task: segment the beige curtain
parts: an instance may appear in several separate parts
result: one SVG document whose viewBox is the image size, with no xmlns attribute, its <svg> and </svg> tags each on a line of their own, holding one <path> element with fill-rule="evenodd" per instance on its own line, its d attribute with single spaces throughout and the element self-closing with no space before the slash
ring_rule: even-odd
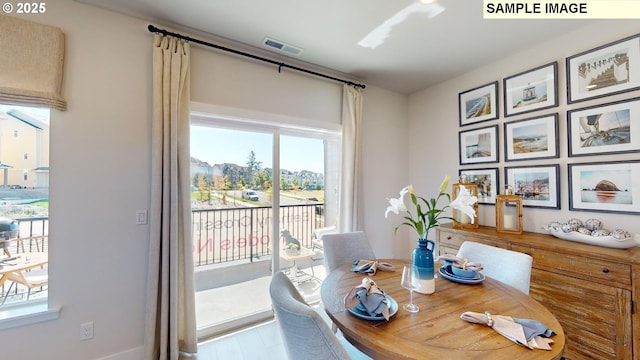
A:
<svg viewBox="0 0 640 360">
<path fill-rule="evenodd" d="M 191 225 L 190 190 L 189 97 L 190 81 L 190 51 L 189 44 L 170 37 L 155 34 L 153 52 L 153 105 L 152 140 L 150 239 L 148 269 L 145 346 L 145 358 L 150 360 L 179 359 L 181 353 L 197 353 Z"/>
<path fill-rule="evenodd" d="M 342 115 L 342 150 L 341 173 L 341 180 L 339 204 L 339 215 L 338 228 L 339 232 L 347 232 L 360 230 L 360 216 L 358 211 L 359 191 L 358 183 L 360 176 L 360 160 L 361 156 L 360 129 L 362 117 L 363 96 L 361 89 L 347 85 L 343 85 L 343 92 Z"/>
<path fill-rule="evenodd" d="M 17 105 L 45 107 L 61 110 L 66 110 L 66 103 L 61 94 L 65 48 L 64 33 L 58 28 L 0 14 L 0 48 L 2 52 L 0 56 L 0 102 Z"/>
</svg>

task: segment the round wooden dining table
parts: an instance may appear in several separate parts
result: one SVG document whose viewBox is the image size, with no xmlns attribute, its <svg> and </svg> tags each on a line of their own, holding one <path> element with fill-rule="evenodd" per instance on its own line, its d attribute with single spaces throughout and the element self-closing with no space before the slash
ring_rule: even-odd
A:
<svg viewBox="0 0 640 360">
<path fill-rule="evenodd" d="M 565 345 L 565 335 L 559 322 L 544 306 L 515 288 L 488 277 L 478 284 L 469 285 L 449 281 L 438 274 L 435 292 L 429 295 L 414 292 L 413 301 L 421 309 L 416 313 L 410 313 L 402 308 L 409 300 L 409 291 L 400 286 L 403 265 L 409 261 L 384 259 L 379 261 L 390 262 L 395 268 L 394 272 L 379 271 L 374 275 L 352 272 L 349 266 L 332 271 L 324 280 L 321 289 L 321 297 L 325 310 L 331 319 L 353 345 L 374 359 L 490 359 L 494 360 L 553 359 L 561 359 Z M 487 326 L 464 321 L 459 316 L 466 311 L 495 314 L 537 320 L 556 333 L 552 338 L 551 350 L 529 349 L 511 341 Z M 344 300 L 349 290 L 362 282 L 363 277 L 368 277 L 398 303 L 398 312 L 388 320 L 366 320 L 355 316 L 345 309 Z"/>
</svg>

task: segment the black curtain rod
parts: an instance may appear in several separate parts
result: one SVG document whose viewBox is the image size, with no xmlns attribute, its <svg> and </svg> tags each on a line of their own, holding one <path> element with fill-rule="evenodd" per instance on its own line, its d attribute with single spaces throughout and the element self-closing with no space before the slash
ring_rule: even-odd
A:
<svg viewBox="0 0 640 360">
<path fill-rule="evenodd" d="M 170 32 L 166 30 L 158 28 L 152 25 L 148 25 L 148 29 L 150 32 L 159 33 L 192 42 L 240 55 L 265 62 L 273 64 L 278 66 L 279 73 L 283 67 L 325 78 L 344 83 L 356 87 L 364 89 L 365 85 L 334 77 L 291 65 L 255 55 L 225 47 L 186 36 L 181 34 Z"/>
</svg>

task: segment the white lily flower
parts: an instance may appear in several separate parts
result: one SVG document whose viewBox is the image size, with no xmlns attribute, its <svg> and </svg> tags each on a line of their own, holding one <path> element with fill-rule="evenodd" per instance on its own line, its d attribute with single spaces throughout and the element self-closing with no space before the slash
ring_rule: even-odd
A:
<svg viewBox="0 0 640 360">
<path fill-rule="evenodd" d="M 448 186 L 448 184 L 450 180 L 450 176 L 448 174 L 443 180 L 443 181 L 440 186 L 440 190 L 439 188 L 440 193 L 444 192 Z"/>
<path fill-rule="evenodd" d="M 478 201 L 476 196 L 469 195 L 469 191 L 468 193 L 463 187 L 459 194 L 454 201 L 451 202 L 449 206 L 452 208 L 462 212 L 466 215 L 471 219 L 471 224 L 473 224 L 475 220 L 475 210 L 473 205 Z"/>
<path fill-rule="evenodd" d="M 476 216 L 473 204 L 477 203 L 477 198 L 466 191 L 449 204 L 438 205 L 439 201 L 444 198 L 448 201 L 452 198 L 446 191 L 450 180 L 450 176 L 445 176 L 439 188 L 439 192 L 435 198 L 425 198 L 417 195 L 412 185 L 409 185 L 401 190 L 399 198 L 388 199 L 389 203 L 385 213 L 385 218 L 387 218 L 390 212 L 403 216 L 403 222 L 396 226 L 394 230 L 394 235 L 400 226 L 408 226 L 414 229 L 417 233 L 420 239 L 424 239 L 428 236 L 430 229 L 439 226 L 441 220 L 446 219 L 456 221 L 445 212 L 447 208 L 451 207 L 462 212 L 471 218 L 473 224 Z M 413 206 L 410 211 L 405 205 L 404 198 L 407 193 L 411 194 L 410 199 Z"/>
<path fill-rule="evenodd" d="M 408 212 L 408 210 L 404 202 L 404 197 L 408 191 L 409 191 L 407 186 L 399 192 L 400 196 L 398 199 L 394 198 L 388 199 L 390 205 L 387 208 L 385 214 L 385 218 L 387 218 L 389 212 L 393 212 L 397 215 L 401 212 Z"/>
</svg>

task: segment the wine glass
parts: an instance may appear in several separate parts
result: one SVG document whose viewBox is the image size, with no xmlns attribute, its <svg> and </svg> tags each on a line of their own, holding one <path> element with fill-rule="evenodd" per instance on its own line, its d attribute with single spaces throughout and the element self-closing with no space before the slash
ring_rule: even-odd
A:
<svg viewBox="0 0 640 360">
<path fill-rule="evenodd" d="M 412 266 L 406 264 L 403 268 L 401 286 L 406 289 L 410 291 L 410 302 L 402 307 L 409 312 L 414 313 L 419 311 L 419 307 L 413 303 L 413 291 L 417 289 L 419 286 L 418 280 L 416 278 L 413 273 Z"/>
</svg>

